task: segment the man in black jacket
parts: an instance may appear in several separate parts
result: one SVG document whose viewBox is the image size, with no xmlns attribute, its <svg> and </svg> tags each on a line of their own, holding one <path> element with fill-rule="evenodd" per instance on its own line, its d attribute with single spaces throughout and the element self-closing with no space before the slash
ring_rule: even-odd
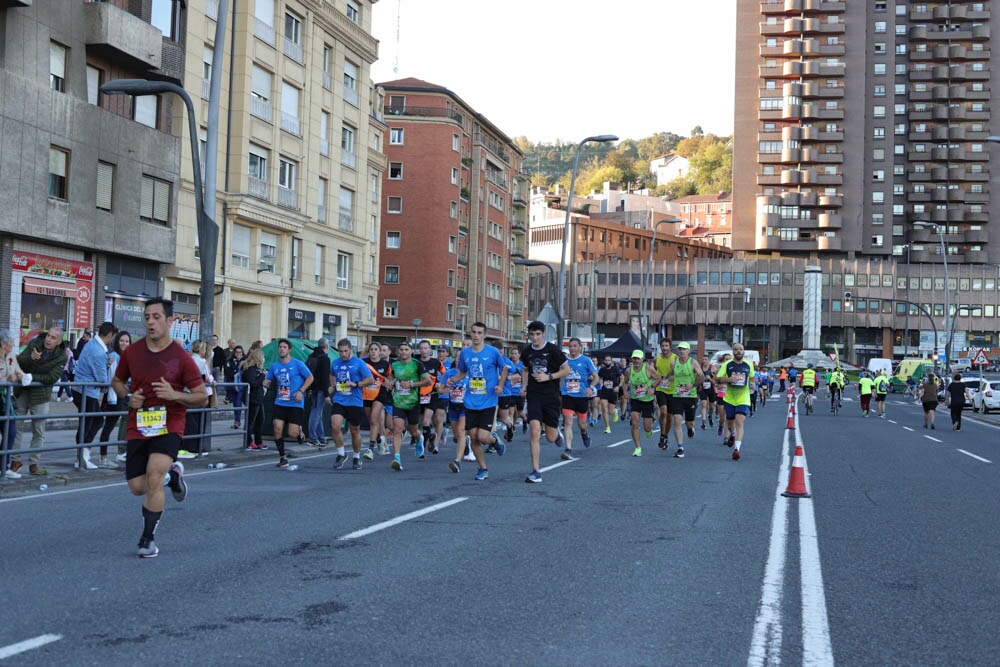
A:
<svg viewBox="0 0 1000 667">
<path fill-rule="evenodd" d="M 227 358 L 226 354 L 226 350 L 219 345 L 219 339 L 218 335 L 211 336 L 212 354 L 211 358 L 212 374 L 216 383 L 222 382 L 224 375 L 223 373 Z"/>
<path fill-rule="evenodd" d="M 32 386 L 14 388 L 15 410 L 16 415 L 34 415 L 47 416 L 49 412 L 49 402 L 53 385 L 60 379 L 66 360 L 66 344 L 63 340 L 63 329 L 52 326 L 44 336 L 40 334 L 28 344 L 18 357 L 17 361 L 25 375 L 31 374 Z M 44 447 L 46 419 L 31 419 L 32 429 L 32 440 L 30 445 L 32 449 Z M 29 472 L 33 475 L 41 475 L 46 473 L 39 467 L 41 457 L 37 452 L 29 455 Z M 10 471 L 17 472 L 22 466 L 20 457 L 15 455 L 10 463 Z M 22 449 L 22 431 L 20 428 L 15 436 L 14 449 Z"/>
<path fill-rule="evenodd" d="M 326 433 L 324 415 L 325 405 L 330 402 L 329 396 L 331 364 L 329 353 L 330 343 L 324 336 L 317 340 L 317 346 L 306 361 L 307 366 L 315 379 L 310 387 L 310 408 L 307 429 L 308 441 L 315 446 L 322 447 L 326 445 Z"/>
</svg>

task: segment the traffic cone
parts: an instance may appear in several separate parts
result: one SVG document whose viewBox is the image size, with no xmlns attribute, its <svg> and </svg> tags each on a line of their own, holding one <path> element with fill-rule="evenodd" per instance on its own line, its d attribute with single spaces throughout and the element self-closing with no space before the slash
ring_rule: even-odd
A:
<svg viewBox="0 0 1000 667">
<path fill-rule="evenodd" d="M 804 453 L 802 445 L 797 445 L 794 454 L 788 485 L 782 496 L 793 498 L 807 498 L 812 496 L 807 490 L 805 478 L 804 463 Z"/>
<path fill-rule="evenodd" d="M 795 429 L 795 424 L 794 413 L 790 411 L 787 418 L 786 429 Z"/>
<path fill-rule="evenodd" d="M 795 402 L 794 401 L 790 403 L 790 414 L 794 415 L 796 412 L 795 406 Z"/>
</svg>

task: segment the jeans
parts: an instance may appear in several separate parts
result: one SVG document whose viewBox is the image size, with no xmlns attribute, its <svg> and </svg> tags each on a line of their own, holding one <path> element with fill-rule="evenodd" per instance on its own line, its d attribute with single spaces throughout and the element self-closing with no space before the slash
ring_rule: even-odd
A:
<svg viewBox="0 0 1000 667">
<path fill-rule="evenodd" d="M 15 414 L 20 415 L 37 415 L 45 417 L 49 414 L 49 402 L 32 405 L 27 391 L 22 393 L 15 401 Z M 32 437 L 30 448 L 34 449 L 44 447 L 46 427 L 46 419 L 31 419 Z M 14 449 L 22 449 L 22 429 L 18 429 L 14 439 Z M 40 464 L 41 456 L 37 452 L 29 455 L 29 464 Z M 20 460 L 20 455 L 14 455 L 14 460 Z"/>
<path fill-rule="evenodd" d="M 310 440 L 322 442 L 325 437 L 324 420 L 325 396 L 323 392 L 317 391 L 310 392 L 311 398 L 310 411 L 308 419 L 307 435 Z"/>
<path fill-rule="evenodd" d="M 9 468 L 9 457 L 4 454 L 5 450 L 9 450 L 13 448 L 14 440 L 17 432 L 16 423 L 13 419 L 6 418 L 13 416 L 14 412 L 11 405 L 5 402 L 4 397 L 0 397 L 0 403 L 4 403 L 3 408 L 4 412 L 0 417 L 0 475 Z M 12 404 L 14 398 L 9 393 L 5 398 Z"/>
</svg>

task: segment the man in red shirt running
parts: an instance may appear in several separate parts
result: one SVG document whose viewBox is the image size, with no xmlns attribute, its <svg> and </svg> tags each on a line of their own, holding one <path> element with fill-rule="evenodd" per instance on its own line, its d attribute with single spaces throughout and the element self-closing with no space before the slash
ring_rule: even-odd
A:
<svg viewBox="0 0 1000 667">
<path fill-rule="evenodd" d="M 170 473 L 169 485 L 176 501 L 183 501 L 187 493 L 187 485 L 183 478 L 183 465 L 176 461 L 185 427 L 186 409 L 204 407 L 209 400 L 200 373 L 191 356 L 169 336 L 173 319 L 173 302 L 157 296 L 145 303 L 146 337 L 126 349 L 121 357 L 112 385 L 118 396 L 128 403 L 126 475 L 130 491 L 136 496 L 145 496 L 142 508 L 144 526 L 137 553 L 140 558 L 153 558 L 159 553 L 154 541 L 155 532 L 165 504 L 164 479 Z"/>
</svg>

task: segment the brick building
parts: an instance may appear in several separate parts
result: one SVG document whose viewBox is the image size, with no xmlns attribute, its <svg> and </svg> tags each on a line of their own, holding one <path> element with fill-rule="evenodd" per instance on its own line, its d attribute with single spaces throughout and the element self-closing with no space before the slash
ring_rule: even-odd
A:
<svg viewBox="0 0 1000 667">
<path fill-rule="evenodd" d="M 677 231 L 678 236 L 706 241 L 728 247 L 732 247 L 732 225 L 733 217 L 731 193 L 721 192 L 714 195 L 690 195 L 671 201 L 680 208 L 678 217 L 684 222 Z"/>
</svg>

